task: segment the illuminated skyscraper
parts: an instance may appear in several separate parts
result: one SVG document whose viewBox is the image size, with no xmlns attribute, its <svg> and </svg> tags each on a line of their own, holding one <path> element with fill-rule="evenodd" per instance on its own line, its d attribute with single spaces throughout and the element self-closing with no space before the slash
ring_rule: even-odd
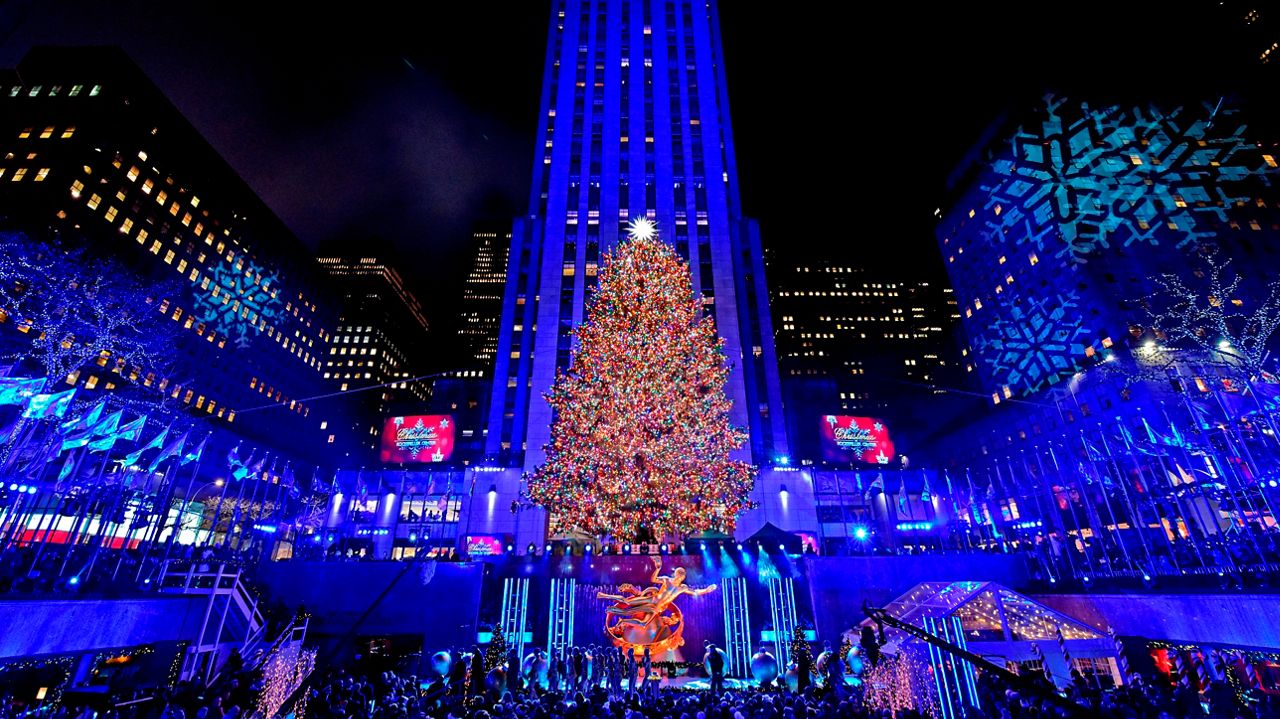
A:
<svg viewBox="0 0 1280 719">
<path fill-rule="evenodd" d="M 873 272 L 844 263 L 825 261 L 771 263 L 772 303 L 776 319 L 778 356 L 794 458 L 799 464 L 822 463 L 817 427 L 826 414 L 869 416 L 886 421 L 902 452 L 908 451 L 938 422 L 940 390 L 961 383 L 960 350 L 954 339 L 958 317 L 951 289 L 940 281 L 895 279 L 892 273 Z"/>
<path fill-rule="evenodd" d="M 502 302 L 506 279 L 511 236 L 510 229 L 497 230 L 485 228 L 474 231 L 471 240 L 471 267 L 465 280 L 458 333 L 465 352 L 463 362 L 474 362 L 482 369 L 491 369 L 496 355 L 501 326 Z"/>
<path fill-rule="evenodd" d="M 336 382 L 341 391 L 378 386 L 382 388 L 355 395 L 358 404 L 352 428 L 361 448 L 371 452 L 376 449 L 382 418 L 391 413 L 393 402 L 424 402 L 430 397 L 426 383 L 406 381 L 425 373 L 423 355 L 428 324 L 421 303 L 406 286 L 400 274 L 383 252 L 324 254 L 317 259 L 342 297 L 341 313 L 325 361 L 324 377 Z"/>
<path fill-rule="evenodd" d="M 789 461 L 758 225 L 742 215 L 716 2 L 685 0 L 556 0 L 552 4 L 529 209 L 514 225 L 487 440 L 490 463 L 527 470 L 541 463 L 553 416 L 543 396 L 559 371 L 569 369 L 573 348 L 570 330 L 584 319 L 584 303 L 595 287 L 601 258 L 625 236 L 627 223 L 642 216 L 655 220 L 660 234 L 690 265 L 693 285 L 716 322 L 732 371 L 726 391 L 733 403 L 732 422 L 747 429 L 750 439 L 741 456 L 765 467 Z M 508 516 L 506 506 L 519 495 L 519 472 L 497 476 L 491 498 L 476 497 L 471 526 L 519 535 L 517 544 L 541 539 L 546 521 L 536 510 L 529 519 Z M 779 480 L 766 470 L 756 485 L 762 508 L 739 523 L 747 533 L 767 519 L 789 525 L 800 518 L 775 516 Z M 503 507 L 499 517 L 490 508 Z"/>
</svg>

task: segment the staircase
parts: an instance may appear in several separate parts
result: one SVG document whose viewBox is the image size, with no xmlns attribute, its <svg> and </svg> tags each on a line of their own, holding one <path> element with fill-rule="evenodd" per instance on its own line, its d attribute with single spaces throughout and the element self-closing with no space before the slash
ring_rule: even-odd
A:
<svg viewBox="0 0 1280 719">
<path fill-rule="evenodd" d="M 184 661 L 181 673 L 183 679 L 212 683 L 234 649 L 238 650 L 246 666 L 252 666 L 261 661 L 268 623 L 259 608 L 258 600 L 249 590 L 241 569 L 228 564 L 192 563 L 183 567 L 168 567 L 161 573 L 160 592 L 166 593 L 207 596 L 201 628 Z"/>
</svg>

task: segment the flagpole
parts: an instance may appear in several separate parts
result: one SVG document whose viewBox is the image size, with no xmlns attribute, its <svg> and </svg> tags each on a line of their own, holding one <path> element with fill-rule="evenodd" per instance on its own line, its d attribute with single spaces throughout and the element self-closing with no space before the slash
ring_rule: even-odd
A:
<svg viewBox="0 0 1280 719">
<path fill-rule="evenodd" d="M 1123 500 L 1129 512 L 1130 517 L 1129 522 L 1134 531 L 1138 534 L 1139 542 L 1147 561 L 1148 565 L 1154 565 L 1150 547 L 1145 536 L 1145 527 L 1140 525 L 1140 516 L 1128 490 L 1127 475 L 1116 456 L 1112 453 L 1106 433 L 1099 424 L 1099 435 L 1102 441 L 1104 451 L 1107 457 L 1107 463 L 1116 470 Z"/>
<path fill-rule="evenodd" d="M 1070 535 L 1062 518 L 1061 509 L 1058 505 L 1052 482 L 1037 451 L 1034 455 L 1036 460 L 1036 466 L 1040 481 L 1047 495 L 1048 513 L 1042 516 L 1042 525 L 1052 515 L 1053 534 L 1048 534 L 1046 539 L 1051 542 L 1054 534 L 1061 534 L 1061 549 L 1071 576 L 1075 577 L 1079 576 L 1073 555 L 1075 553 L 1074 542 L 1068 542 Z M 1024 473 L 1030 476 L 1031 472 L 1027 460 L 1026 450 L 1022 450 L 1021 458 L 1024 468 Z"/>
<path fill-rule="evenodd" d="M 966 534 L 970 535 L 973 527 L 973 509 L 976 502 L 976 497 L 975 488 L 972 480 L 970 468 L 966 465 L 965 470 L 966 478 L 969 490 L 969 495 L 966 510 Z M 979 522 L 979 545 L 981 548 L 983 539 L 981 529 L 981 525 Z"/>
<path fill-rule="evenodd" d="M 236 552 L 244 551 L 247 537 L 250 545 L 256 536 L 250 534 L 261 521 L 262 511 L 265 507 L 266 497 L 270 489 L 270 483 L 275 474 L 275 462 L 278 462 L 278 457 L 273 463 L 272 468 L 267 471 L 266 480 L 258 473 L 258 483 L 265 483 L 263 487 L 263 499 L 259 503 L 258 496 L 259 487 L 255 485 L 250 501 L 249 508 L 251 515 L 248 519 L 249 523 L 249 531 L 242 531 L 241 538 L 237 543 Z"/>
<path fill-rule="evenodd" d="M 92 509 L 103 489 L 103 475 L 106 464 L 105 456 L 94 479 L 94 488 L 89 499 L 82 510 L 83 520 L 78 516 L 76 521 L 73 525 L 73 531 L 67 542 L 66 549 L 58 576 L 62 576 L 71 557 L 79 543 L 82 532 L 87 532 L 92 522 Z"/>
<path fill-rule="evenodd" d="M 1083 534 L 1083 526 L 1080 522 L 1072 495 L 1073 490 L 1069 481 L 1064 476 L 1054 450 L 1052 439 L 1046 443 L 1054 469 L 1054 476 L 1063 482 L 1066 504 L 1073 523 L 1076 528 L 1076 538 L 1071 541 L 1069 556 L 1079 553 L 1086 569 L 1093 567 L 1094 563 L 1088 551 L 1088 545 Z M 1037 452 L 1037 464 L 1043 468 L 1043 462 Z M 1080 498 L 1085 499 L 1085 492 L 1081 489 Z M 1064 534 L 1070 539 L 1070 533 L 1064 528 Z M 1079 544 L 1079 550 L 1077 553 L 1076 544 L 1077 540 Z M 1073 560 L 1073 572 L 1081 571 L 1074 568 Z M 1050 483 L 1050 492 L 1054 488 Z"/>
<path fill-rule="evenodd" d="M 1155 451 L 1162 478 L 1169 482 L 1168 489 L 1162 491 L 1166 496 L 1166 501 L 1171 501 L 1178 516 L 1174 520 L 1172 530 L 1183 541 L 1189 541 L 1202 568 L 1208 569 L 1200 544 L 1192 530 L 1189 514 L 1183 501 L 1173 474 L 1169 471 L 1166 459 L 1166 450 L 1163 446 L 1155 447 L 1158 437 L 1144 417 L 1142 421 Z M 1187 536 L 1183 539 L 1178 531 L 1177 520 L 1181 520 L 1186 529 Z M 1165 445 L 1164 441 L 1158 444 Z"/>
<path fill-rule="evenodd" d="M 1206 457 L 1223 483 L 1225 490 L 1224 494 L 1230 497 L 1232 502 L 1239 517 L 1240 524 L 1243 529 L 1248 530 L 1249 522 L 1245 509 L 1236 493 L 1236 489 L 1231 486 L 1235 468 L 1233 463 L 1227 462 L 1233 468 L 1231 473 L 1224 471 L 1221 459 L 1207 431 L 1202 431 L 1205 443 L 1204 451 Z M 1180 393 L 1187 414 L 1197 428 L 1201 428 L 1201 421 L 1187 393 Z M 1261 550 L 1251 532 L 1248 532 L 1257 552 L 1261 557 Z M 1224 549 L 1223 553 L 1230 557 L 1231 553 L 1223 540 Z M 1181 380 L 1180 371 L 1175 367 L 1176 376 Z"/>
<path fill-rule="evenodd" d="M 1166 530 L 1160 516 L 1162 508 L 1157 504 L 1149 482 L 1144 481 L 1144 466 L 1138 459 L 1138 451 L 1134 445 L 1131 433 L 1127 425 L 1123 424 L 1123 418 L 1116 416 L 1116 422 L 1121 431 L 1121 437 L 1125 446 L 1125 450 L 1133 469 L 1138 484 L 1137 488 L 1145 498 L 1160 528 L 1159 532 L 1164 541 L 1169 554 L 1169 558 L 1175 570 L 1179 575 L 1183 572 L 1170 536 L 1170 532 Z M 1148 546 L 1148 556 L 1151 563 L 1153 572 L 1157 569 L 1154 558 Z M 1145 535 L 1150 524 L 1143 520 L 1143 525 L 1140 531 Z"/>
<path fill-rule="evenodd" d="M 286 461 L 285 468 L 285 473 L 276 484 L 276 496 L 271 515 L 268 522 L 277 528 L 277 534 L 272 536 L 278 536 L 279 530 L 281 509 L 283 505 L 281 497 L 284 483 L 284 477 L 288 475 L 289 471 L 289 465 Z M 259 560 L 264 562 L 269 561 L 274 553 L 275 547 L 278 542 L 284 540 L 274 539 L 268 542 L 264 539 L 264 548 L 263 555 Z"/>
<path fill-rule="evenodd" d="M 1010 454 L 1005 457 L 1011 481 L 1020 488 L 1026 488 L 1028 496 L 1032 498 L 1036 506 L 1040 532 L 1035 532 L 1031 541 L 1033 549 L 1043 549 L 1044 563 L 1050 577 L 1055 578 L 1062 575 L 1061 568 L 1056 565 L 1056 558 L 1051 555 L 1052 544 L 1049 540 L 1049 528 L 1046 524 L 1048 519 L 1032 476 L 1027 465 L 1025 457 L 1025 449 L 1020 448 L 1019 452 L 1024 474 L 1024 482 L 1019 482 L 1016 477 L 1016 471 Z M 1019 500 L 1025 495 L 1019 494 Z"/>
<path fill-rule="evenodd" d="M 1196 525 L 1187 527 L 1189 532 L 1199 531 L 1203 536 L 1205 542 L 1209 542 L 1211 538 L 1207 524 L 1212 521 L 1213 535 L 1221 535 L 1221 529 L 1218 523 L 1217 510 L 1210 505 L 1211 498 L 1207 494 L 1194 473 L 1201 470 L 1197 470 L 1188 445 L 1190 439 L 1183 439 L 1176 426 L 1163 401 L 1160 401 L 1161 413 L 1173 436 L 1174 442 L 1181 452 L 1183 461 L 1187 464 L 1190 488 L 1187 490 L 1192 493 L 1191 505 L 1194 509 L 1193 516 Z M 1238 568 L 1231 553 L 1224 551 L 1221 556 L 1227 563 L 1234 574 Z M 1175 465 L 1181 478 L 1181 467 Z M 1206 451 L 1205 459 L 1209 459 Z M 1201 433 L 1197 428 L 1196 433 Z"/>
<path fill-rule="evenodd" d="M 248 475 L 240 479 L 240 486 L 233 509 L 232 514 L 228 519 L 228 525 L 222 541 L 218 544 L 220 548 L 229 548 L 233 525 L 238 522 L 245 486 L 250 479 Z"/>
<path fill-rule="evenodd" d="M 1249 521 L 1244 505 L 1240 502 L 1239 490 L 1233 486 L 1236 468 L 1232 462 L 1224 462 L 1231 471 L 1224 470 L 1224 463 L 1217 450 L 1213 447 L 1212 440 L 1206 432 L 1205 437 L 1206 442 L 1205 455 L 1210 462 L 1218 476 L 1222 480 L 1226 496 L 1230 497 L 1240 521 L 1240 528 L 1248 534 L 1259 556 L 1261 556 L 1261 548 L 1257 543 L 1256 538 L 1249 529 Z M 1223 540 L 1224 554 L 1231 556 L 1231 552 L 1227 546 L 1227 542 Z M 1191 417 L 1195 420 L 1194 410 L 1188 406 L 1187 410 Z M 1224 431 L 1224 441 L 1228 440 Z"/>
<path fill-rule="evenodd" d="M 171 483 L 171 479 L 175 469 L 175 463 L 170 463 L 165 472 L 152 497 L 153 516 L 143 530 L 142 538 L 139 543 L 144 545 L 142 554 L 138 561 L 138 569 L 135 575 L 135 582 L 140 581 L 148 559 L 154 544 L 167 521 L 170 502 L 165 501 L 167 497 L 167 488 Z M 155 531 L 153 537 L 153 521 Z M 161 510 L 162 501 L 165 505 Z"/>
<path fill-rule="evenodd" d="M 167 542 L 162 563 L 167 562 L 172 548 L 175 543 L 192 500 L 193 487 L 201 469 L 203 457 L 203 450 L 201 456 L 196 459 L 194 470 L 189 479 L 175 526 Z M 199 524 L 197 524 L 195 535 L 192 544 L 194 547 L 199 531 Z M 201 523 L 204 517 L 202 512 Z M 199 446 L 203 448 L 203 443 Z"/>
<path fill-rule="evenodd" d="M 1273 522 L 1280 518 L 1274 510 L 1261 485 L 1261 474 L 1258 467 L 1246 442 L 1239 431 L 1236 418 L 1232 417 L 1221 397 L 1219 391 L 1215 389 L 1213 394 L 1226 420 L 1226 426 L 1230 427 L 1228 445 L 1232 447 L 1232 441 L 1238 446 L 1246 467 L 1254 475 L 1254 481 L 1250 484 L 1255 484 L 1258 488 L 1258 493 L 1265 507 L 1271 515 Z M 1249 496 L 1248 487 L 1245 485 L 1243 492 L 1252 509 L 1258 516 L 1259 525 L 1265 526 L 1265 522 Z"/>
</svg>

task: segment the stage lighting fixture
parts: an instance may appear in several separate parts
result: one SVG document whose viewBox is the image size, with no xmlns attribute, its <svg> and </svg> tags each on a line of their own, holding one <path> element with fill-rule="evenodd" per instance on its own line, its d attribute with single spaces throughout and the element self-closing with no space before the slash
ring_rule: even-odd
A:
<svg viewBox="0 0 1280 719">
<path fill-rule="evenodd" d="M 549 554 L 550 553 L 552 552 L 552 548 L 553 548 L 551 544 L 547 544 L 546 546 L 545 544 L 545 552 Z"/>
<path fill-rule="evenodd" d="M 629 555 L 631 551 L 631 545 L 629 544 L 624 544 L 622 550 L 624 554 L 628 554 Z"/>
<path fill-rule="evenodd" d="M 527 553 L 530 555 L 534 555 L 536 552 L 536 545 L 531 542 L 527 548 Z M 549 546 L 548 549 L 549 551 Z"/>
<path fill-rule="evenodd" d="M 854 528 L 853 533 L 854 538 L 860 541 L 864 541 L 869 537 L 869 532 L 867 528 L 863 526 L 858 526 Z"/>
<path fill-rule="evenodd" d="M 508 544 L 506 547 L 506 551 L 509 553 L 513 552 L 514 548 L 513 545 Z"/>
<path fill-rule="evenodd" d="M 743 545 L 740 543 L 736 545 L 738 551 L 742 551 L 743 549 Z"/>
</svg>

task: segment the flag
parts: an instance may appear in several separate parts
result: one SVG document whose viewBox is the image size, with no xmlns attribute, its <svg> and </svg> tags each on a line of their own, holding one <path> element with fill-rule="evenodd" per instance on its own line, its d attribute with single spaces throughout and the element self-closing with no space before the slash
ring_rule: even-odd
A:
<svg viewBox="0 0 1280 719">
<path fill-rule="evenodd" d="M 101 436 L 115 433 L 119 427 L 119 424 L 123 414 L 123 409 L 113 413 L 93 426 L 91 431 L 94 436 Z"/>
<path fill-rule="evenodd" d="M 1280 403 L 1280 384 L 1272 382 L 1259 382 L 1251 385 L 1251 388 L 1256 398 L 1258 398 L 1264 406 L 1270 407 Z"/>
<path fill-rule="evenodd" d="M 1193 398 L 1187 403 L 1192 415 L 1200 429 L 1207 429 L 1217 426 L 1220 422 L 1213 410 L 1210 406 L 1198 399 Z"/>
<path fill-rule="evenodd" d="M 71 475 L 76 461 L 74 457 L 68 456 L 57 478 L 57 482 L 61 482 Z"/>
<path fill-rule="evenodd" d="M 927 473 L 922 473 L 924 476 L 922 489 L 920 495 L 921 502 L 926 503 L 930 503 L 933 497 L 929 482 L 929 479 Z"/>
<path fill-rule="evenodd" d="M 118 439 L 129 441 L 135 441 L 141 436 L 141 432 L 145 429 L 147 418 L 145 415 L 141 415 L 121 428 L 115 433 Z"/>
<path fill-rule="evenodd" d="M 62 392 L 47 394 L 37 394 L 32 396 L 22 415 L 26 419 L 37 419 L 62 418 L 73 401 L 77 389 L 73 388 Z"/>
<path fill-rule="evenodd" d="M 185 433 L 166 445 L 156 457 L 151 462 L 148 468 L 148 472 L 156 472 L 159 466 L 166 460 L 174 456 L 181 454 L 186 437 Z"/>
<path fill-rule="evenodd" d="M 0 428 L 0 445 L 8 443 L 13 437 L 15 431 L 19 426 L 19 418 L 15 416 L 12 420 L 7 423 L 3 428 Z"/>
<path fill-rule="evenodd" d="M 136 465 L 139 461 L 144 453 L 152 449 L 156 449 L 163 446 L 168 434 L 169 427 L 165 427 L 160 433 L 144 446 L 136 450 L 125 457 L 122 462 L 125 467 Z"/>
<path fill-rule="evenodd" d="M 1251 407 L 1250 404 L 1241 394 L 1233 392 L 1218 392 L 1217 395 L 1222 406 L 1225 414 L 1231 421 L 1247 415 L 1256 410 L 1256 407 Z"/>
<path fill-rule="evenodd" d="M 1172 485 L 1176 486 L 1180 484 L 1194 484 L 1196 480 L 1175 461 L 1174 466 L 1176 473 L 1172 470 L 1167 470 L 1168 477 Z"/>
<path fill-rule="evenodd" d="M 250 464 L 253 460 L 254 451 L 250 451 L 249 459 L 242 463 L 238 461 L 238 447 L 233 451 L 237 456 L 237 461 L 233 464 L 231 473 L 233 478 L 238 481 L 245 479 L 251 473 Z"/>
<path fill-rule="evenodd" d="M 978 502 L 973 489 L 971 487 L 969 495 L 969 510 L 974 523 L 980 525 L 984 524 L 984 519 L 980 503 Z"/>
<path fill-rule="evenodd" d="M 241 465 L 239 454 L 240 445 L 238 444 L 232 448 L 228 454 L 227 461 L 228 466 L 233 469 Z"/>
<path fill-rule="evenodd" d="M 876 478 L 868 487 L 864 495 L 864 500 L 869 501 L 875 491 L 882 493 L 884 492 L 884 480 L 883 473 L 879 473 Z"/>
<path fill-rule="evenodd" d="M 209 437 L 208 433 L 205 436 L 195 448 L 186 451 L 182 456 L 180 463 L 184 465 L 194 462 L 200 462 Z"/>
<path fill-rule="evenodd" d="M 42 378 L 18 378 L 2 377 L 0 381 L 0 405 L 24 405 L 35 397 L 44 388 L 46 380 Z"/>
<path fill-rule="evenodd" d="M 905 472 L 903 472 L 900 486 L 897 498 L 897 503 L 899 512 L 905 514 L 909 513 L 909 500 L 905 483 Z"/>
<path fill-rule="evenodd" d="M 61 429 L 64 433 L 87 429 L 94 426 L 98 421 L 105 408 L 106 402 L 102 399 L 97 405 L 87 412 L 74 419 L 66 421 L 61 425 Z"/>
<path fill-rule="evenodd" d="M 993 480 L 989 480 L 989 484 L 986 490 L 985 496 L 987 500 L 995 500 L 996 493 L 994 485 Z"/>
<path fill-rule="evenodd" d="M 286 463 L 282 477 L 281 483 L 288 487 L 292 487 L 296 485 L 296 479 L 290 463 Z"/>
</svg>

